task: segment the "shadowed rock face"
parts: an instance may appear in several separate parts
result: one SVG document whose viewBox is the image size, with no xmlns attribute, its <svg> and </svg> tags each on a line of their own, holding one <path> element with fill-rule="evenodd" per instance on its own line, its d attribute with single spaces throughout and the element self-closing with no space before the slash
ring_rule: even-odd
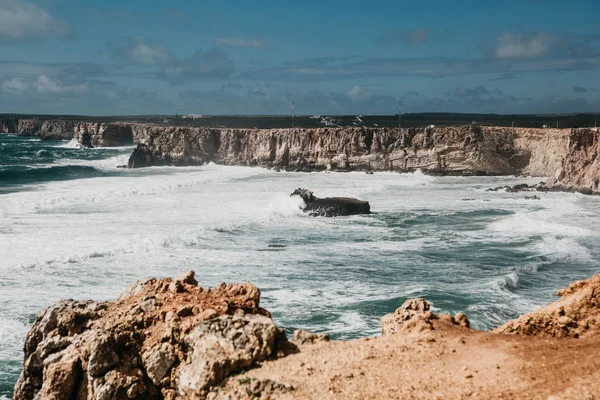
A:
<svg viewBox="0 0 600 400">
<path fill-rule="evenodd" d="M 314 196 L 313 192 L 306 189 L 298 188 L 290 196 L 300 196 L 303 200 L 306 206 L 303 210 L 313 216 L 321 216 L 330 217 L 354 215 L 365 214 L 370 214 L 370 206 L 368 202 L 350 198 L 337 197 L 327 198 L 318 198 Z"/>
<path fill-rule="evenodd" d="M 18 127 L 18 118 L 6 117 L 2 117 L 4 118 L 0 118 L 0 133 L 17 133 Z"/>
</svg>

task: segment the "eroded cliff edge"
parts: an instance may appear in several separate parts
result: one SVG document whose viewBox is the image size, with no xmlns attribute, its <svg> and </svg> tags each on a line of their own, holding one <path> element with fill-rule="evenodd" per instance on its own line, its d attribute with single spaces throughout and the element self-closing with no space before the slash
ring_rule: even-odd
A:
<svg viewBox="0 0 600 400">
<path fill-rule="evenodd" d="M 0 119 L 0 133 L 15 133 L 21 136 L 33 136 L 41 138 L 43 140 L 68 140 L 75 139 L 80 143 L 86 146 L 99 147 L 107 147 L 133 145 L 141 140 L 138 134 L 137 124 L 124 122 L 111 123 L 73 120 L 28 118 L 5 117 Z"/>
<path fill-rule="evenodd" d="M 409 172 L 418 169 L 431 174 L 477 175 L 525 175 L 549 178 L 540 190 L 576 191 L 588 194 L 600 194 L 600 164 L 597 158 L 600 132 L 597 128 L 563 129 L 511 128 L 473 125 L 418 128 L 368 128 L 362 127 L 297 129 L 231 129 L 154 125 L 135 122 L 93 122 L 85 121 L 0 118 L 0 132 L 15 132 L 20 135 L 33 135 L 45 139 L 74 139 L 86 146 L 118 146 L 138 144 L 127 164 L 133 168 L 164 165 L 187 166 L 213 162 L 226 165 L 260 166 L 291 171 L 313 171 L 328 170 L 345 171 L 360 170 Z"/>
<path fill-rule="evenodd" d="M 597 192 L 599 178 L 596 161 L 599 131 L 592 129 L 539 129 L 472 126 L 464 126 L 396 129 L 390 128 L 339 128 L 258 130 L 254 129 L 221 129 L 147 126 L 139 128 L 141 141 L 130 158 L 129 166 L 133 168 L 158 165 L 199 165 L 209 162 L 231 165 L 261 166 L 292 171 L 308 171 L 331 170 L 343 171 L 362 170 L 407 172 L 419 169 L 431 174 L 476 175 L 526 175 L 553 178 L 545 185 L 544 190 L 570 190 L 591 193 Z M 582 167 L 588 172 L 582 174 Z"/>
<path fill-rule="evenodd" d="M 177 279 L 148 279 L 137 283 L 113 302 L 63 301 L 40 313 L 26 339 L 24 370 L 15 388 L 15 399 L 191 399 L 291 399 L 328 398 L 351 399 L 378 398 L 541 398 L 596 398 L 600 393 L 600 275 L 575 283 L 559 293 L 562 297 L 558 302 L 508 323 L 494 332 L 472 331 L 465 315 L 435 315 L 424 299 L 409 299 L 395 312 L 382 318 L 382 337 L 330 343 L 327 336 L 297 331 L 291 341 L 259 305 L 260 293 L 252 284 L 221 285 L 213 289 L 199 287 L 192 272 Z"/>
</svg>

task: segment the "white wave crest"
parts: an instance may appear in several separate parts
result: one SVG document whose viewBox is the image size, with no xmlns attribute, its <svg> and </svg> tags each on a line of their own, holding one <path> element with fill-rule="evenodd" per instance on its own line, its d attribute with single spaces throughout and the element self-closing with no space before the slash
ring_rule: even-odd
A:
<svg viewBox="0 0 600 400">
<path fill-rule="evenodd" d="M 82 145 L 77 141 L 78 140 L 74 138 L 67 142 L 66 141 L 63 143 L 56 146 L 54 147 L 62 148 L 81 149 L 82 147 Z"/>
<path fill-rule="evenodd" d="M 544 237 L 542 242 L 536 245 L 536 249 L 540 255 L 545 257 L 550 261 L 556 262 L 569 261 L 589 261 L 593 259 L 588 249 L 577 242 L 577 240 L 573 238 L 560 238 L 551 236 L 549 237 Z"/>
</svg>

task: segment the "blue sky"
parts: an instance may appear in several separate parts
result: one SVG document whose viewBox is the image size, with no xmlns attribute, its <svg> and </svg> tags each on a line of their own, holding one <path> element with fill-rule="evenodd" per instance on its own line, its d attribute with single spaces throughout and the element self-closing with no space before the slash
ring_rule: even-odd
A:
<svg viewBox="0 0 600 400">
<path fill-rule="evenodd" d="M 405 112 L 475 112 L 520 113 L 600 112 L 600 1 L 588 0 L 557 1 L 553 0 L 458 1 L 313 1 L 293 2 L 271 1 L 194 1 L 106 0 L 101 2 L 77 0 L 0 0 L 0 112 L 106 115 L 195 113 L 202 114 L 288 114 L 292 99 L 299 114 L 396 114 L 399 100 Z"/>
</svg>

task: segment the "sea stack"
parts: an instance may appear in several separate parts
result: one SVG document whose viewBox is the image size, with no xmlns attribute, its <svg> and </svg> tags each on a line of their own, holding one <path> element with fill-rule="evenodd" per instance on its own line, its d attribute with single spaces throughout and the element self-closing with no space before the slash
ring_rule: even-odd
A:
<svg viewBox="0 0 600 400">
<path fill-rule="evenodd" d="M 371 214 L 369 201 L 362 201 L 357 199 L 344 197 L 318 198 L 314 195 L 312 191 L 298 187 L 290 196 L 300 196 L 303 200 L 306 206 L 303 210 L 313 216 L 320 216 L 331 217 L 366 214 Z"/>
</svg>

